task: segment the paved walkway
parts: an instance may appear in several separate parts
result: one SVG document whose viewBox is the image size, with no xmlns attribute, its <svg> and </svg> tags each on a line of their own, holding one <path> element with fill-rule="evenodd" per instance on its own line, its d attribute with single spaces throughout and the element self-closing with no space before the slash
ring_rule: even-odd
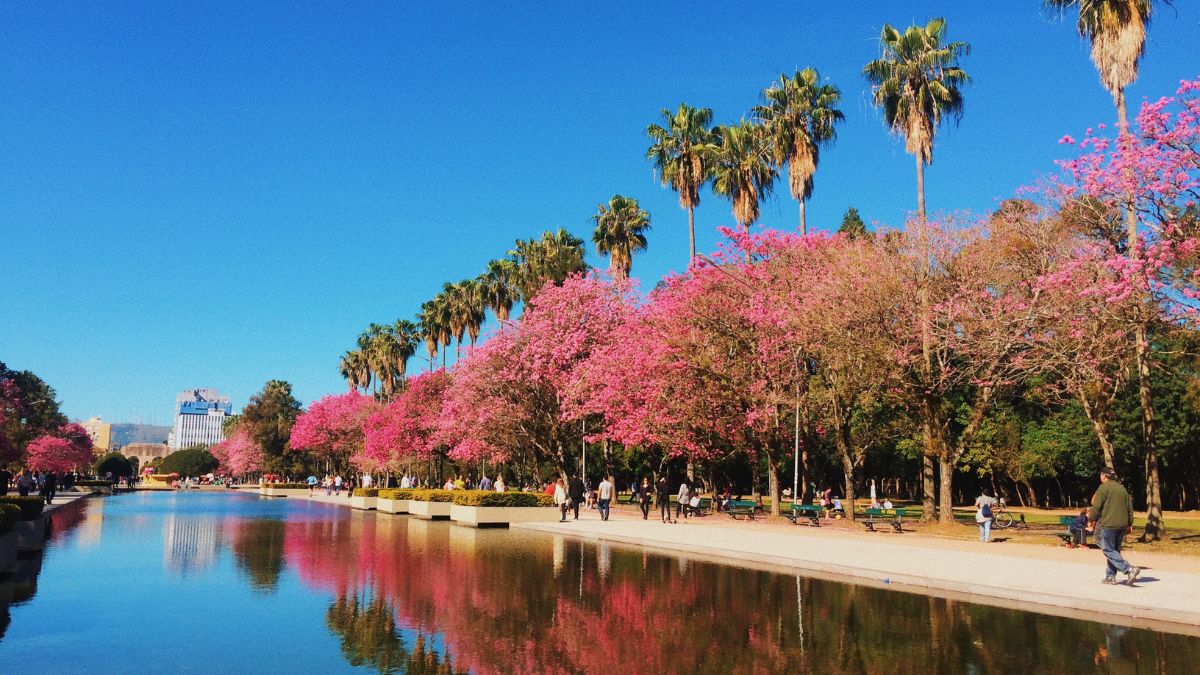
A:
<svg viewBox="0 0 1200 675">
<path fill-rule="evenodd" d="M 673 551 L 724 563 L 801 570 L 810 574 L 881 587 L 951 596 L 977 602 L 1200 636 L 1200 558 L 1131 552 L 1126 555 L 1134 564 L 1148 565 L 1135 587 L 1101 585 L 1105 560 L 1099 549 L 1077 550 L 1029 545 L 943 540 L 911 534 L 860 533 L 824 528 L 736 521 L 717 515 L 669 526 L 656 518 L 646 521 L 623 514 L 601 523 L 593 510 L 577 521 L 513 525 L 517 528 Z"/>
</svg>

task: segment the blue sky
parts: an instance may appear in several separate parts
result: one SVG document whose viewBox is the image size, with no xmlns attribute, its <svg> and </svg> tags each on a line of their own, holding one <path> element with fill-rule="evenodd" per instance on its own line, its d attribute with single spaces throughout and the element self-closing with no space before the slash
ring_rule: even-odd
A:
<svg viewBox="0 0 1200 675">
<path fill-rule="evenodd" d="M 366 324 L 409 317 L 446 282 L 474 276 L 519 239 L 561 226 L 587 239 L 595 206 L 617 192 L 638 198 L 653 218 L 649 250 L 635 259 L 634 272 L 646 287 L 687 261 L 686 217 L 673 194 L 658 186 L 645 159 L 645 126 L 680 101 L 713 108 L 716 122 L 736 122 L 778 74 L 811 65 L 842 89 L 847 120 L 821 162 L 809 211 L 810 226 L 833 229 L 851 204 L 869 221 L 897 224 L 915 204 L 913 162 L 873 110 L 860 68 L 877 54 L 879 29 L 946 15 L 951 39 L 970 41 L 974 49 L 963 65 L 973 77 L 961 126 L 941 129 L 926 181 L 931 210 L 986 209 L 1053 166 L 1065 151 L 1056 141 L 1115 116 L 1071 19 L 1058 21 L 1033 0 L 991 3 L 832 1 L 731 5 L 727 2 L 475 4 L 351 3 L 5 2 L 0 7 L 0 358 L 13 368 L 33 370 L 54 386 L 71 417 L 168 423 L 177 391 L 211 385 L 232 396 L 238 408 L 270 378 L 289 379 L 303 402 L 344 388 L 335 364 Z M 1172 93 L 1178 80 L 1200 74 L 1200 2 L 1157 6 L 1140 79 L 1129 91 L 1131 102 Z M 733 224 L 728 203 L 704 193 L 697 217 L 700 248 L 714 248 L 717 226 Z M 762 208 L 768 227 L 796 227 L 796 203 L 783 193 Z"/>
</svg>

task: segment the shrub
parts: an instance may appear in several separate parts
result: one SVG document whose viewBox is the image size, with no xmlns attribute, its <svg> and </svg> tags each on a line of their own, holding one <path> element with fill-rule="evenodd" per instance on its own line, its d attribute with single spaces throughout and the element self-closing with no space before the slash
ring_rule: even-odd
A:
<svg viewBox="0 0 1200 675">
<path fill-rule="evenodd" d="M 263 487 L 273 489 L 308 489 L 309 487 L 307 483 L 265 483 Z"/>
<path fill-rule="evenodd" d="M 533 493 L 537 498 L 538 506 L 549 506 L 553 507 L 555 504 L 553 495 L 549 495 L 542 493 Z"/>
<path fill-rule="evenodd" d="M 177 472 L 181 475 L 197 476 L 209 473 L 217 468 L 218 460 L 207 450 L 200 448 L 191 448 L 180 450 L 163 457 L 158 466 L 158 470 L 163 473 Z"/>
<path fill-rule="evenodd" d="M 125 477 L 133 475 L 134 469 L 130 461 L 121 454 L 113 452 L 105 455 L 96 463 L 96 474 L 102 476 L 110 472 L 114 477 Z"/>
<path fill-rule="evenodd" d="M 456 491 L 437 489 L 413 489 L 411 499 L 415 501 L 442 502 L 452 502 Z"/>
<path fill-rule="evenodd" d="M 353 496 L 358 497 L 379 497 L 379 489 L 375 488 L 362 488 L 361 487 L 353 489 Z"/>
<path fill-rule="evenodd" d="M 0 504 L 13 504 L 19 507 L 21 512 L 20 520 L 28 521 L 37 519 L 41 514 L 45 505 L 43 498 L 39 496 L 0 496 Z"/>
<path fill-rule="evenodd" d="M 499 493 L 492 491 L 466 490 L 453 492 L 453 504 L 468 506 L 493 507 L 536 507 L 540 505 L 536 494 L 524 492 L 509 492 Z"/>
<path fill-rule="evenodd" d="M 412 498 L 413 489 L 409 488 L 400 489 L 400 488 L 379 489 L 378 497 L 382 499 L 401 500 L 408 500 Z"/>
<path fill-rule="evenodd" d="M 5 534 L 12 530 L 14 524 L 21 519 L 22 511 L 21 507 L 15 504 L 7 503 L 0 503 L 0 534 Z"/>
</svg>

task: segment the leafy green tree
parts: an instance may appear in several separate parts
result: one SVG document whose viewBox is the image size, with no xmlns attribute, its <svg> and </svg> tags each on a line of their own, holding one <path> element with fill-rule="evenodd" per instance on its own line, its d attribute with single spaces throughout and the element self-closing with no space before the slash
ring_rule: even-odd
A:
<svg viewBox="0 0 1200 675">
<path fill-rule="evenodd" d="M 301 474 L 317 463 L 306 453 L 288 451 L 291 431 L 296 419 L 303 410 L 303 405 L 292 395 L 292 384 L 282 380 L 269 380 L 261 391 L 252 396 L 237 420 L 237 428 L 246 431 L 252 440 L 262 448 L 265 471 L 269 472 Z M 233 430 L 227 430 L 226 436 L 232 436 Z"/>
<path fill-rule="evenodd" d="M 97 461 L 95 470 L 97 475 L 102 477 L 111 474 L 114 478 L 123 477 L 128 477 L 134 475 L 135 469 L 129 460 L 119 453 L 113 452 L 105 455 Z"/>
<path fill-rule="evenodd" d="M 853 240 L 867 235 L 867 231 L 866 226 L 858 211 L 855 207 L 851 206 L 847 210 L 844 215 L 837 233 L 844 234 Z"/>
<path fill-rule="evenodd" d="M 597 213 L 591 217 L 596 226 L 592 238 L 597 247 L 598 253 L 610 255 L 610 274 L 614 279 L 621 280 L 628 278 L 632 265 L 633 253 L 647 249 L 647 240 L 644 233 L 650 229 L 650 215 L 640 207 L 637 200 L 617 194 L 612 197 L 607 204 L 599 204 Z"/>
<path fill-rule="evenodd" d="M 164 457 L 159 464 L 158 469 L 162 474 L 177 473 L 181 476 L 198 476 L 214 471 L 218 465 L 218 460 L 203 446 L 194 446 L 186 449 L 179 450 Z"/>
<path fill-rule="evenodd" d="M 694 210 L 700 203 L 700 190 L 710 178 L 708 159 L 713 147 L 712 110 L 707 108 L 694 108 L 682 103 L 674 113 L 664 107 L 660 112 L 665 125 L 653 124 L 648 126 L 646 132 L 652 143 L 645 156 L 654 163 L 656 173 L 664 186 L 668 186 L 679 195 L 680 206 L 688 211 L 690 254 L 689 261 L 696 257 Z"/>
<path fill-rule="evenodd" d="M 779 165 L 787 164 L 791 194 L 799 203 L 799 221 L 802 234 L 807 234 L 806 201 L 812 195 L 814 184 L 813 178 L 820 158 L 820 148 L 836 139 L 836 124 L 844 120 L 844 115 L 837 107 L 841 100 L 840 90 L 833 84 L 821 84 L 821 77 L 815 69 L 807 68 L 796 72 L 791 79 L 782 73 L 779 80 L 762 92 L 766 103 L 755 108 L 755 113 L 767 128 L 775 163 Z"/>
<path fill-rule="evenodd" d="M 588 266 L 584 260 L 584 242 L 560 227 L 556 232 L 545 231 L 539 239 L 517 240 L 509 255 L 515 266 L 514 286 L 519 292 L 521 301 L 527 302 L 550 281 L 559 286 L 569 276 L 588 271 Z"/>
</svg>

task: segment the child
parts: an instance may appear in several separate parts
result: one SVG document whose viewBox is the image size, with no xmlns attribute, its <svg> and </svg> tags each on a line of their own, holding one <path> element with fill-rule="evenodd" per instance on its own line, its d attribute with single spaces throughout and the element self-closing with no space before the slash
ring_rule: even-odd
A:
<svg viewBox="0 0 1200 675">
<path fill-rule="evenodd" d="M 1084 508 L 1071 523 L 1068 527 L 1071 538 L 1067 545 L 1068 548 L 1085 547 L 1087 534 L 1088 520 L 1088 509 Z"/>
</svg>

